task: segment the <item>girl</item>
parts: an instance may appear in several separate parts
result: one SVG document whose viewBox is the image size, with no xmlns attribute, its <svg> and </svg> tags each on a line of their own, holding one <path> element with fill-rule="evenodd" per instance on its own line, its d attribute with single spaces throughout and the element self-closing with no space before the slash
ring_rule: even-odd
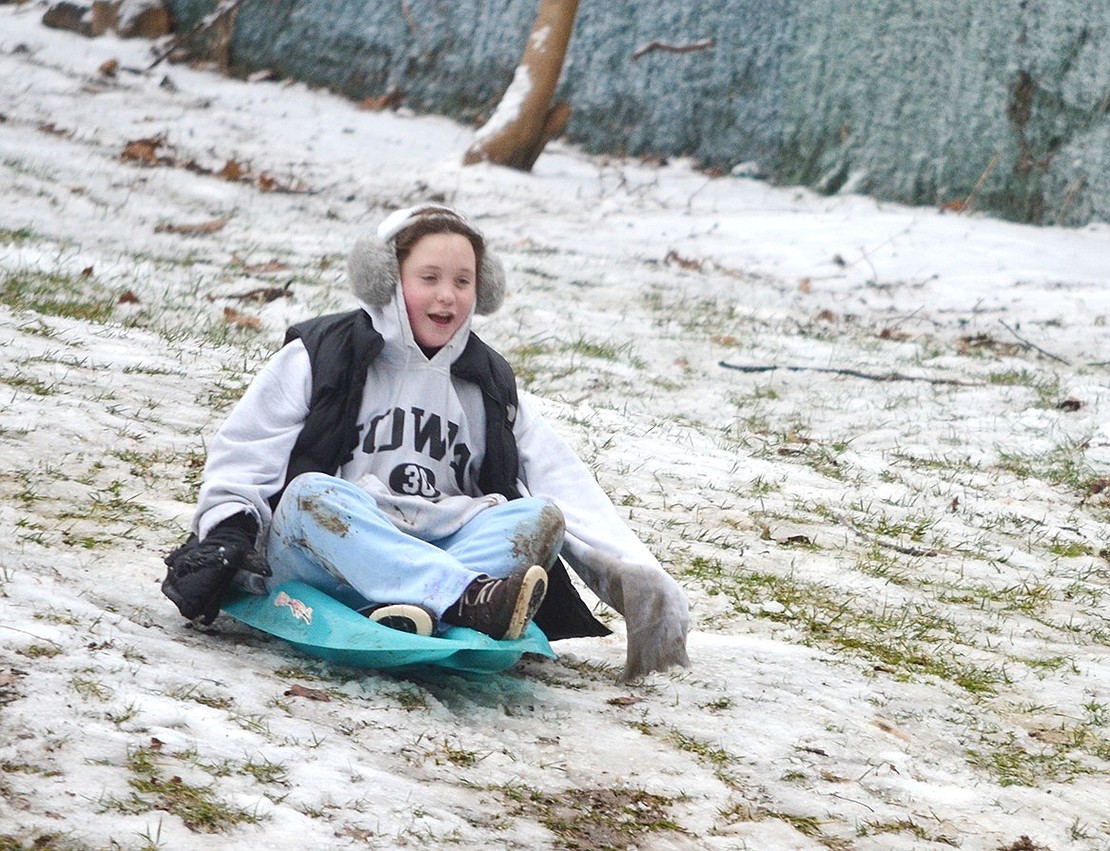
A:
<svg viewBox="0 0 1110 851">
<path fill-rule="evenodd" d="M 359 309 L 303 322 L 288 331 L 285 345 L 261 371 L 212 441 L 190 541 L 167 557 L 168 573 L 162 587 L 184 616 L 212 622 L 232 581 L 261 593 L 293 577 L 307 582 L 386 624 L 430 635 L 441 623 L 468 626 L 497 638 L 518 637 L 533 617 L 549 639 L 608 634 L 579 597 L 564 567 L 563 558 L 599 597 L 624 615 L 627 627 L 626 679 L 688 661 L 685 646 L 688 617 L 685 594 L 623 522 L 586 467 L 518 392 L 510 366 L 470 330 L 472 316 L 497 311 L 505 297 L 505 273 L 475 226 L 452 208 L 429 204 L 397 211 L 382 222 L 374 236 L 358 240 L 349 259 L 350 278 Z"/>
</svg>

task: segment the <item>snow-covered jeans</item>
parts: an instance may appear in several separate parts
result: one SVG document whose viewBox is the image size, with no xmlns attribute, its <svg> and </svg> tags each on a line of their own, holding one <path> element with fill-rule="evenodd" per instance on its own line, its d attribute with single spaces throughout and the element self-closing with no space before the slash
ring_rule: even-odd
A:
<svg viewBox="0 0 1110 851">
<path fill-rule="evenodd" d="M 357 610 L 373 604 L 414 603 L 423 605 L 439 617 L 457 600 L 473 579 L 482 574 L 505 577 L 520 565 L 540 564 L 550 570 L 562 544 L 563 520 L 560 510 L 546 499 L 520 498 L 483 510 L 455 534 L 430 543 L 399 530 L 363 489 L 343 479 L 309 472 L 290 482 L 275 512 L 267 538 L 267 560 L 273 574 L 267 583 L 271 587 L 292 579 L 304 581 Z"/>
</svg>

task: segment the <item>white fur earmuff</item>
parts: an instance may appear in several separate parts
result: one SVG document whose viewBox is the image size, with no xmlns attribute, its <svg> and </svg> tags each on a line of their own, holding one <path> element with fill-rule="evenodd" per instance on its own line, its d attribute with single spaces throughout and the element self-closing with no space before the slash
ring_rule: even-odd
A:
<svg viewBox="0 0 1110 851">
<path fill-rule="evenodd" d="M 394 212 L 383 221 L 375 234 L 365 236 L 357 240 L 348 258 L 348 271 L 351 288 L 357 298 L 372 306 L 383 306 L 389 303 L 396 291 L 400 275 L 393 238 L 410 223 L 417 213 L 431 209 L 442 210 L 447 214 L 466 220 L 461 214 L 451 208 L 434 204 L 424 204 Z M 499 260 L 486 245 L 478 273 L 475 313 L 486 316 L 497 311 L 504 301 L 507 285 L 504 269 Z"/>
</svg>

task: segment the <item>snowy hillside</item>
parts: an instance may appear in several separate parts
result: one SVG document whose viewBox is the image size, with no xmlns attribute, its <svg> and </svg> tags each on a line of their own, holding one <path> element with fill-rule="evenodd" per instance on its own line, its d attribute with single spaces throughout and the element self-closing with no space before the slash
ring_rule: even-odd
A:
<svg viewBox="0 0 1110 851">
<path fill-rule="evenodd" d="M 305 86 L 239 81 L 152 61 L 149 44 L 44 30 L 37 4 L 0 5 L 0 849 L 610 848 L 883 851 L 940 848 L 1022 851 L 1110 849 L 1110 225 L 1055 231 L 707 176 L 685 165 L 592 159 L 567 146 L 548 149 L 531 175 L 459 164 L 473 131 L 440 119 L 372 112 Z M 691 666 L 622 686 L 623 624 L 611 611 L 612 638 L 557 643 L 558 661 L 527 660 L 505 675 L 383 674 L 326 666 L 226 618 L 194 630 L 159 592 L 163 556 L 187 528 L 207 439 L 290 321 L 348 306 L 343 262 L 354 239 L 393 207 L 441 197 L 474 215 L 505 261 L 514 291 L 503 311 L 479 323 L 628 518 L 691 598 Z"/>
</svg>

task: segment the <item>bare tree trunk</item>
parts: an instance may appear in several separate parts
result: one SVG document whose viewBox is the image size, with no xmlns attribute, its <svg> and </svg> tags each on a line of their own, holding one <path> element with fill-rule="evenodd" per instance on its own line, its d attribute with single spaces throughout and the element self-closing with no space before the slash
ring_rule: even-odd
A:
<svg viewBox="0 0 1110 851">
<path fill-rule="evenodd" d="M 578 0 L 541 0 L 535 23 L 512 82 L 492 116 L 477 132 L 475 138 L 464 159 L 466 165 L 486 161 L 526 171 L 530 171 L 546 143 L 563 131 L 570 114 L 570 106 L 564 103 L 550 104 L 558 82 L 577 11 Z"/>
</svg>

